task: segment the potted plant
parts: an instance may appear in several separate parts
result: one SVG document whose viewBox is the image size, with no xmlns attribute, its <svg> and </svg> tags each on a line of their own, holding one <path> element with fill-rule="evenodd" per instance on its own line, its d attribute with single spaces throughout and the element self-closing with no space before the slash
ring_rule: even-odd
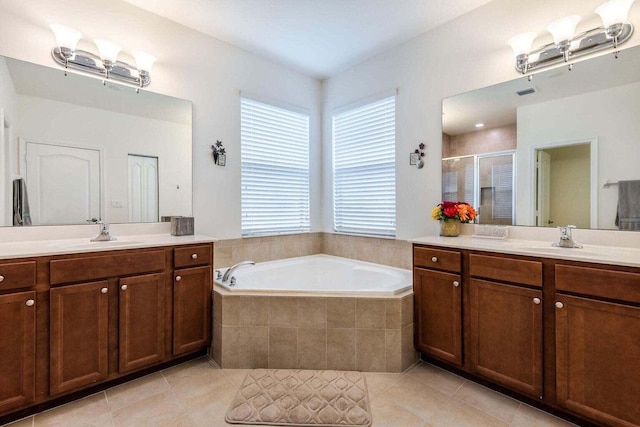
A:
<svg viewBox="0 0 640 427">
<path fill-rule="evenodd" d="M 474 208 L 469 204 L 465 202 L 443 201 L 432 209 L 431 215 L 434 220 L 440 221 L 441 230 L 440 231 L 440 236 L 454 237 L 460 235 L 460 223 L 466 223 L 475 220 L 477 214 Z"/>
</svg>

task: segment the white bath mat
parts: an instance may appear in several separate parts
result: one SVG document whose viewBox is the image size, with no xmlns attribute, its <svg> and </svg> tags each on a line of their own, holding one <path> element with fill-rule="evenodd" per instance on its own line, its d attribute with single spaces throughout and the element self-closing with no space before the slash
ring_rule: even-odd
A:
<svg viewBox="0 0 640 427">
<path fill-rule="evenodd" d="M 372 421 L 365 377 L 360 372 L 321 370 L 287 370 L 255 369 L 248 373 L 225 416 L 226 422 L 238 424 L 259 424 L 293 426 L 370 426 Z"/>
</svg>

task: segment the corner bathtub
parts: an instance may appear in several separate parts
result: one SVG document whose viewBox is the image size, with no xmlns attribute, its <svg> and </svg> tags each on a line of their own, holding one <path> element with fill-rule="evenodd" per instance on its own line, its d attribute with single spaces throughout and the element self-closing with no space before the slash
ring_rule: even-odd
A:
<svg viewBox="0 0 640 427">
<path fill-rule="evenodd" d="M 241 266 L 231 275 L 236 278 L 236 284 L 232 286 L 219 280 L 214 281 L 216 286 L 232 293 L 270 294 L 274 293 L 291 295 L 320 294 L 325 296 L 336 295 L 352 295 L 370 297 L 379 297 L 399 295 L 412 290 L 412 275 L 410 271 L 361 261 L 321 254 Z"/>
<path fill-rule="evenodd" d="M 223 368 L 327 369 L 390 372 L 402 372 L 416 362 L 417 354 L 413 345 L 413 305 L 412 276 L 410 271 L 364 262 L 325 255 L 308 256 L 243 266 L 234 271 L 235 285 L 229 286 L 216 281 L 213 292 L 213 335 L 211 356 Z"/>
</svg>

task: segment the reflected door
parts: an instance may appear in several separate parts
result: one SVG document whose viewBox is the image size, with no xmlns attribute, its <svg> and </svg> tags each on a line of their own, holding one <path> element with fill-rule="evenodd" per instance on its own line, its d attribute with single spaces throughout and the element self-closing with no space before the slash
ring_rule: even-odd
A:
<svg viewBox="0 0 640 427">
<path fill-rule="evenodd" d="M 86 224 L 86 221 L 92 218 L 101 218 L 100 209 L 100 150 L 31 142 L 26 141 L 26 181 L 30 215 L 34 225 Z"/>
<path fill-rule="evenodd" d="M 133 155 L 128 155 L 129 197 L 129 222 L 155 222 L 159 221 L 158 214 L 158 158 L 145 156 Z"/>
</svg>

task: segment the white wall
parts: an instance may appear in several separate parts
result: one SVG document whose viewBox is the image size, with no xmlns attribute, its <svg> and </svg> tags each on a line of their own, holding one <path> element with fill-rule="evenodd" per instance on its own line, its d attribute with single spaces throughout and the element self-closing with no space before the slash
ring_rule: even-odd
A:
<svg viewBox="0 0 640 427">
<path fill-rule="evenodd" d="M 5 224 L 12 224 L 12 191 L 8 190 L 12 187 L 12 175 L 9 167 L 11 160 L 10 140 L 12 131 L 9 128 L 5 129 L 5 125 L 14 125 L 16 113 L 15 101 L 16 95 L 14 86 L 4 58 L 0 58 L 0 225 Z"/>
<path fill-rule="evenodd" d="M 598 228 L 617 229 L 614 223 L 615 219 L 618 194 L 616 186 L 603 187 L 603 181 L 607 179 L 612 181 L 640 179 L 638 164 L 640 157 L 640 145 L 637 140 L 640 133 L 640 121 L 638 117 L 640 110 L 640 82 L 613 88 L 524 107 L 518 108 L 517 189 L 518 198 L 522 200 L 531 194 L 533 171 L 533 146 L 546 145 L 568 141 L 583 142 L 590 140 L 598 140 L 598 174 L 597 179 Z M 517 211 L 517 224 L 527 224 L 532 216 L 530 203 Z"/>
<path fill-rule="evenodd" d="M 441 102 L 443 98 L 482 87 L 517 78 L 512 52 L 506 41 L 513 35 L 527 31 L 543 32 L 547 24 L 556 19 L 571 14 L 581 14 L 585 20 L 577 29 L 590 28 L 599 25 L 599 18 L 593 11 L 603 0 L 496 0 L 386 53 L 367 61 L 323 83 L 323 162 L 326 173 L 323 178 L 323 206 L 331 207 L 331 111 L 390 89 L 398 88 L 396 126 L 397 237 L 402 238 L 438 233 L 438 224 L 430 219 L 429 211 L 441 200 Z M 421 141 L 426 143 L 425 167 L 420 170 L 408 165 L 408 157 Z M 324 209 L 324 231 L 332 230 L 332 209 Z M 633 22 L 640 22 L 640 6 L 634 5 L 629 19 Z M 540 45 L 551 41 L 550 35 L 541 35 L 535 42 Z M 625 47 L 638 44 L 640 37 L 637 31 Z"/>
<path fill-rule="evenodd" d="M 56 41 L 48 27 L 49 23 L 60 23 L 81 31 L 85 36 L 78 48 L 95 52 L 96 48 L 87 41 L 99 37 L 107 38 L 123 46 L 124 51 L 139 50 L 148 51 L 158 58 L 152 73 L 151 91 L 187 99 L 193 101 L 193 160 L 194 174 L 193 189 L 196 232 L 223 238 L 240 237 L 240 90 L 254 95 L 299 107 L 310 111 L 311 159 L 320 158 L 320 121 L 319 108 L 321 85 L 317 80 L 251 54 L 120 1 L 100 0 L 0 0 L 0 54 L 52 67 L 56 67 L 49 53 Z M 320 162 L 311 162 L 311 222 L 313 231 L 320 230 Z M 227 150 L 227 165 L 221 168 L 213 163 L 210 147 L 217 140 L 222 140 Z M 132 59 L 123 54 L 119 59 L 134 63 Z"/>
<path fill-rule="evenodd" d="M 104 186 L 105 220 L 112 223 L 128 222 L 128 154 L 134 154 L 158 157 L 159 181 L 159 216 L 191 215 L 192 172 L 191 161 L 191 127 L 185 124 L 119 113 L 23 95 L 17 95 L 18 115 L 15 136 L 28 141 L 102 149 L 105 170 Z M 118 201 L 123 204 L 123 208 L 112 208 L 111 201 Z"/>
</svg>

